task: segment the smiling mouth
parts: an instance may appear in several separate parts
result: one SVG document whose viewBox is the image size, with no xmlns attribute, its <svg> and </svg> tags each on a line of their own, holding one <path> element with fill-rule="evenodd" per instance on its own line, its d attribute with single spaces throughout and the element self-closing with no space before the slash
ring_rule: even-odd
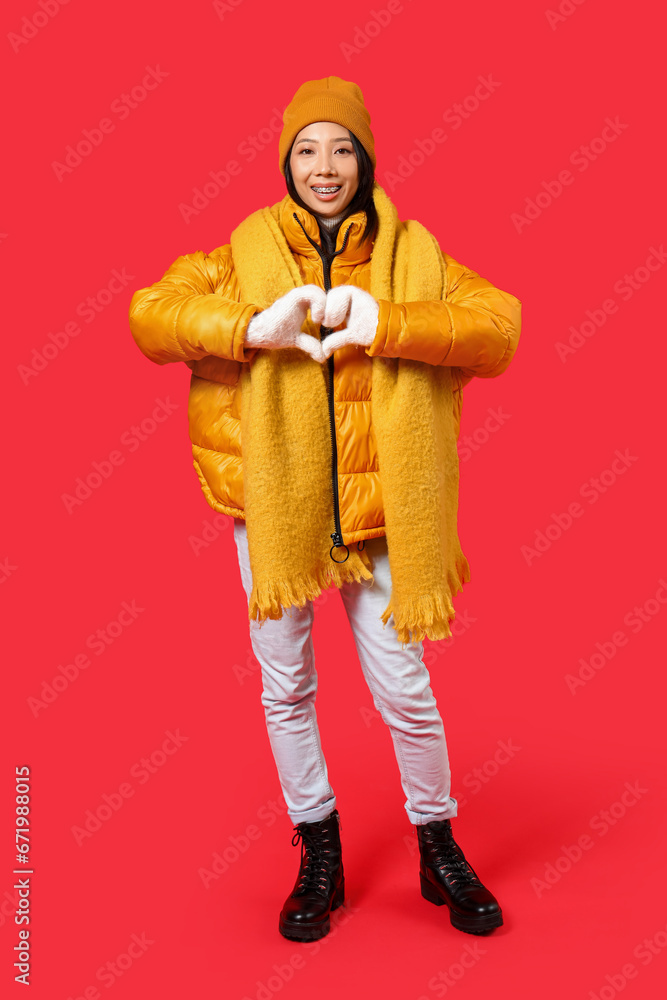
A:
<svg viewBox="0 0 667 1000">
<path fill-rule="evenodd" d="M 318 193 L 328 194 L 333 193 L 341 189 L 342 185 L 333 185 L 329 186 L 313 186 L 312 189 Z"/>
</svg>

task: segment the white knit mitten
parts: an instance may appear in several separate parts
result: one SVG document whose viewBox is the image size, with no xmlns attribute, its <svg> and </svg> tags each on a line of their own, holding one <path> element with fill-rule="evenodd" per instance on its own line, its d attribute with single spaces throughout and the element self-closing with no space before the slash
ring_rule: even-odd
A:
<svg viewBox="0 0 667 1000">
<path fill-rule="evenodd" d="M 322 323 L 326 301 L 326 291 L 313 284 L 295 287 L 278 299 L 269 307 L 253 316 L 247 327 L 244 346 L 272 349 L 291 347 L 300 348 L 320 363 L 325 359 L 320 341 L 309 334 L 300 331 L 309 309 L 314 323 Z"/>
<path fill-rule="evenodd" d="M 347 318 L 347 324 L 345 328 L 327 336 L 322 343 L 324 354 L 327 359 L 335 350 L 346 345 L 370 346 L 376 334 L 379 311 L 379 305 L 376 299 L 363 289 L 352 285 L 340 285 L 330 290 L 327 294 L 323 325 L 330 327 L 335 327 Z"/>
</svg>

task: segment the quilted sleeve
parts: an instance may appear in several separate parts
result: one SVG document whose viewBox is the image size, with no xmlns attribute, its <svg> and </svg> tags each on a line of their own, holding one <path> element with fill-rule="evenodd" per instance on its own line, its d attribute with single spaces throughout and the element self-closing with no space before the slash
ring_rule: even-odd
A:
<svg viewBox="0 0 667 1000">
<path fill-rule="evenodd" d="M 209 255 L 200 251 L 178 257 L 158 282 L 134 292 L 130 305 L 129 322 L 131 333 L 141 351 L 152 361 L 158 364 L 180 361 L 189 362 L 210 355 L 240 362 L 251 361 L 258 349 L 244 349 L 245 334 L 250 318 L 262 308 L 252 303 L 239 302 L 227 294 L 234 271 L 228 244 Z"/>
<path fill-rule="evenodd" d="M 473 377 L 496 377 L 507 369 L 516 350 L 521 328 L 521 301 L 509 292 L 502 291 L 475 272 L 460 264 L 444 253 L 447 294 L 442 301 L 425 301 L 394 303 L 380 298 L 378 320 L 375 338 L 365 352 L 371 356 L 403 357 L 436 365 L 448 365 L 460 368 L 464 385 Z"/>
</svg>

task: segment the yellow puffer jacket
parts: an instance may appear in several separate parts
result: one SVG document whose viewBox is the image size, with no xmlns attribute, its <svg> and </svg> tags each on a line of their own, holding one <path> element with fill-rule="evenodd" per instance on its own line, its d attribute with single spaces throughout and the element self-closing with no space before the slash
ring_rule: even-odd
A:
<svg viewBox="0 0 667 1000">
<path fill-rule="evenodd" d="M 380 299 L 377 332 L 369 348 L 349 345 L 334 352 L 334 403 L 340 521 L 345 544 L 385 534 L 381 486 L 374 431 L 371 422 L 372 356 L 406 357 L 432 364 L 453 366 L 455 422 L 458 437 L 463 386 L 474 377 L 496 377 L 506 370 L 516 349 L 520 331 L 521 302 L 445 254 L 447 290 L 445 301 L 394 303 Z M 208 503 L 217 511 L 244 518 L 244 499 L 240 424 L 242 364 L 251 364 L 257 350 L 243 347 L 247 325 L 260 306 L 241 301 L 229 243 L 207 254 L 201 251 L 179 257 L 157 283 L 134 292 L 129 313 L 130 330 L 141 351 L 154 363 L 183 362 L 192 370 L 188 413 L 194 465 Z M 337 234 L 336 250 L 343 250 L 332 258 L 329 287 L 350 283 L 369 291 L 373 236 L 361 242 L 367 214 L 358 211 L 344 220 Z M 322 257 L 306 236 L 321 244 L 317 219 L 286 194 L 281 204 L 280 224 L 305 282 L 325 288 Z"/>
</svg>

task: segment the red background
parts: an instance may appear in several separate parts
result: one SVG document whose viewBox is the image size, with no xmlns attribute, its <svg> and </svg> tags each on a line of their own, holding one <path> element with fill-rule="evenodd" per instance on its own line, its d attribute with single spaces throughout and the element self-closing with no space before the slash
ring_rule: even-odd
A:
<svg viewBox="0 0 667 1000">
<path fill-rule="evenodd" d="M 12 0 L 4 5 L 5 180 L 2 218 L 4 501 L 1 599 L 8 626 L 3 727 L 0 974 L 6 995 L 23 995 L 14 981 L 14 767 L 31 767 L 31 996 L 53 1000 L 96 995 L 235 998 L 367 996 L 371 989 L 398 998 L 515 996 L 654 997 L 667 967 L 664 895 L 664 634 L 667 567 L 662 529 L 664 334 L 657 317 L 665 273 L 641 269 L 667 236 L 664 211 L 663 46 L 654 4 L 562 3 L 571 13 L 552 25 L 542 3 L 426 4 L 270 4 L 244 0 L 219 13 L 212 3 L 68 4 L 30 28 L 39 3 Z M 343 824 L 349 914 L 316 947 L 286 941 L 276 922 L 299 865 L 264 724 L 230 519 L 208 508 L 192 468 L 186 418 L 189 373 L 183 365 L 154 366 L 136 349 L 126 319 L 132 291 L 158 280 L 177 255 L 228 243 L 230 231 L 253 210 L 282 199 L 277 117 L 303 81 L 331 74 L 358 82 L 371 113 L 380 182 L 405 218 L 417 218 L 436 235 L 444 251 L 522 299 L 524 333 L 508 373 L 466 386 L 461 433 L 478 444 L 461 466 L 460 536 L 473 576 L 455 602 L 465 628 L 452 644 L 430 643 L 432 684 L 445 722 L 459 812 L 454 834 L 503 907 L 506 924 L 487 939 L 463 934 L 419 895 L 415 831 L 407 820 L 392 743 L 365 686 L 342 605 L 334 589 L 318 602 L 315 630 L 322 738 Z M 232 158 L 242 172 L 188 224 L 178 208 Z M 63 497 L 115 450 L 123 459 L 89 497 L 68 512 Z M 115 127 L 60 180 L 53 166 L 106 116 Z M 133 601 L 143 610 L 99 656 L 85 642 Z M 74 829 L 128 781 L 133 793 L 78 846 Z M 617 309 L 562 362 L 555 349 L 611 298 Z M 91 663 L 46 706 L 30 710 L 65 665 L 87 651 Z M 392 185 L 391 175 L 438 126 L 448 135 L 403 182 Z M 575 501 L 583 512 L 537 556 L 523 550 Z M 114 269 L 131 278 L 89 323 L 77 306 L 107 288 Z M 167 75 L 123 116 L 110 110 L 157 65 Z M 127 432 L 151 416 L 159 398 L 177 408 L 131 449 Z M 168 730 L 188 739 L 141 780 L 137 764 L 160 749 Z M 146 937 L 144 949 L 119 976 L 97 972 L 126 951 L 133 934 Z M 80 332 L 26 377 L 53 336 L 78 319 Z M 589 482 L 611 467 L 617 449 L 634 459 L 600 491 Z M 206 888 L 200 874 L 226 849 L 232 863 Z M 597 651 L 600 658 L 573 694 L 566 683 Z M 521 228 L 513 221 L 545 187 L 539 212 Z M 489 408 L 507 415 L 500 430 L 483 434 Z M 475 103 L 479 78 L 491 76 L 494 93 Z M 251 162 L 243 141 L 262 135 L 262 148 Z M 608 118 L 625 127 L 598 145 Z M 493 763 L 501 742 L 516 748 L 502 764 Z M 466 119 L 442 116 L 468 98 Z M 555 196 L 558 173 L 569 169 L 572 181 Z M 627 782 L 644 790 L 620 806 Z M 646 606 L 640 628 L 625 616 Z"/>
</svg>

